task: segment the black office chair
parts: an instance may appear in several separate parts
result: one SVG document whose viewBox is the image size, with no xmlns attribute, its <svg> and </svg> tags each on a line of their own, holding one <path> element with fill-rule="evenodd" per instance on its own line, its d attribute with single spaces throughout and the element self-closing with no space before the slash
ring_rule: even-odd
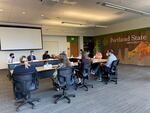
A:
<svg viewBox="0 0 150 113">
<path fill-rule="evenodd" d="M 68 86 L 72 85 L 74 83 L 73 74 L 73 68 L 71 67 L 66 67 L 58 69 L 58 76 L 57 74 L 60 89 L 64 90 L 63 91 L 62 94 L 54 95 L 54 99 L 55 97 L 56 99 L 54 102 L 56 105 L 58 101 L 63 99 L 67 99 L 69 104 L 71 101 L 72 100 L 68 97 L 75 97 L 75 95 L 73 94 L 67 94 L 66 92 L 66 88 L 67 90 Z"/>
<path fill-rule="evenodd" d="M 69 58 L 69 61 L 72 62 L 77 62 L 81 59 L 77 58 Z"/>
<path fill-rule="evenodd" d="M 83 64 L 80 64 L 84 66 L 80 66 L 83 68 L 80 70 L 81 69 L 77 70 L 78 69 L 75 70 L 77 74 L 81 74 L 82 78 L 82 80 L 81 84 L 76 84 L 76 86 L 75 90 L 77 90 L 79 88 L 86 88 L 86 91 L 88 91 L 88 87 L 94 88 L 93 87 L 93 85 L 91 84 L 86 83 L 86 79 L 89 79 L 91 67 L 91 62 L 89 61 Z"/>
<path fill-rule="evenodd" d="M 33 78 L 32 74 L 22 74 L 20 75 L 13 75 L 13 80 L 14 92 L 15 94 L 19 94 L 21 97 L 22 98 L 18 101 L 16 103 L 17 106 L 16 111 L 20 111 L 20 107 L 21 107 L 26 104 L 28 103 L 28 104 L 32 105 L 32 110 L 35 106 L 35 104 L 33 102 L 37 101 L 38 102 L 41 100 L 38 98 L 31 98 L 31 91 L 36 90 L 38 86 L 36 85 L 39 84 L 35 82 L 37 81 L 33 82 Z"/>
<path fill-rule="evenodd" d="M 117 83 L 118 69 L 117 67 L 119 63 L 119 60 L 116 60 L 112 62 L 111 67 L 105 70 L 103 74 L 103 78 L 106 85 L 109 81 L 111 81 L 115 82 L 116 85 Z M 109 76 L 108 77 L 108 75 L 109 75 Z"/>
</svg>

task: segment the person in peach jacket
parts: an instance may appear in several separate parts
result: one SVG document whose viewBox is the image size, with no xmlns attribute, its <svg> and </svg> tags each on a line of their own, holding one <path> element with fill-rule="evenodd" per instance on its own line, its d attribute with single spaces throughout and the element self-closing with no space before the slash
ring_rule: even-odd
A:
<svg viewBox="0 0 150 113">
<path fill-rule="evenodd" d="M 102 55 L 100 51 L 96 51 L 96 53 L 94 57 L 96 59 L 102 59 Z"/>
</svg>

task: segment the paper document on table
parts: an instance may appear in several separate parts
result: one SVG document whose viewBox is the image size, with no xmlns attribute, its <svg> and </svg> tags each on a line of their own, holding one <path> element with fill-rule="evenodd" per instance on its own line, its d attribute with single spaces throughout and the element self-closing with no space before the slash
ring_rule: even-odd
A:
<svg viewBox="0 0 150 113">
<path fill-rule="evenodd" d="M 95 63 L 100 62 L 100 59 L 93 59 L 93 63 Z"/>
</svg>

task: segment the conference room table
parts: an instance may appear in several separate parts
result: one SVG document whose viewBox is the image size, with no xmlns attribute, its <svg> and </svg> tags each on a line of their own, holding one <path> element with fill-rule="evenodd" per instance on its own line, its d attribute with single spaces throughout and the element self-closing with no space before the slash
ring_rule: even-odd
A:
<svg viewBox="0 0 150 113">
<path fill-rule="evenodd" d="M 44 60 L 39 60 L 29 61 L 29 65 L 30 64 L 36 67 L 36 68 L 39 67 L 43 67 L 45 67 L 43 66 L 47 64 L 50 65 L 57 65 L 61 62 L 57 59 L 48 59 Z M 38 78 L 43 79 L 43 78 L 47 78 L 52 76 L 54 71 L 53 69 L 46 70 L 46 68 L 44 71 L 44 68 L 43 69 L 43 71 L 40 71 L 39 69 L 38 74 Z M 10 72 L 10 74 L 12 74 L 15 67 L 20 65 L 20 63 L 18 62 L 14 62 L 16 63 L 9 63 L 8 65 L 8 69 Z"/>
<path fill-rule="evenodd" d="M 91 58 L 93 64 L 94 63 L 106 63 L 107 61 L 107 59 L 97 59 Z"/>
<path fill-rule="evenodd" d="M 38 77 L 41 79 L 45 78 L 52 77 L 55 70 L 57 69 L 58 65 L 60 62 L 58 59 L 50 59 L 46 60 L 35 60 L 31 62 L 28 63 L 36 67 L 36 69 L 38 73 Z M 69 58 L 70 62 L 71 60 L 71 64 L 73 67 L 77 67 L 78 65 L 78 61 L 80 60 L 82 60 L 77 57 L 72 57 L 74 58 Z M 20 63 L 18 62 L 14 63 L 9 63 L 8 66 L 9 72 L 10 70 L 11 74 L 16 66 L 20 65 Z M 103 63 L 107 62 L 107 59 L 93 59 L 92 57 L 91 62 L 92 60 L 92 64 L 99 63 Z M 50 67 L 46 67 L 47 64 L 51 66 Z"/>
<path fill-rule="evenodd" d="M 48 60 L 38 60 L 37 62 L 37 60 L 33 62 L 28 62 L 32 65 L 34 65 L 38 73 L 38 77 L 39 79 L 48 78 L 52 77 L 54 72 L 59 66 L 58 64 L 61 62 L 57 59 L 52 59 L 54 60 L 50 59 Z M 8 68 L 11 74 L 12 74 L 15 67 L 21 64 L 19 63 L 11 63 L 13 64 L 8 64 L 8 67 L 10 68 Z M 75 63 L 71 62 L 71 64 L 73 67 L 78 66 L 78 62 L 73 62 Z"/>
<path fill-rule="evenodd" d="M 90 60 L 92 61 L 92 65 L 94 63 L 106 63 L 107 61 L 107 59 L 100 59 L 90 58 Z M 69 57 L 68 60 L 69 58 L 70 62 L 77 62 L 81 60 L 81 58 L 77 57 Z"/>
<path fill-rule="evenodd" d="M 45 63 L 52 64 L 52 65 L 56 65 L 60 63 L 61 62 L 57 59 L 46 59 L 44 60 L 39 60 L 29 61 L 29 65 L 30 64 L 34 66 L 37 67 L 45 65 Z M 13 63 L 8 63 L 8 69 L 10 70 L 14 70 L 15 67 L 21 64 L 19 63 L 21 62 L 15 62 Z"/>
<path fill-rule="evenodd" d="M 52 77 L 54 72 L 56 71 L 54 70 L 57 70 L 59 66 L 58 64 L 56 65 L 45 65 L 37 67 L 36 66 L 37 73 L 38 71 L 38 76 L 40 79 L 50 77 Z M 75 62 L 70 64 L 72 65 L 70 66 L 74 67 L 78 66 L 78 62 Z"/>
</svg>

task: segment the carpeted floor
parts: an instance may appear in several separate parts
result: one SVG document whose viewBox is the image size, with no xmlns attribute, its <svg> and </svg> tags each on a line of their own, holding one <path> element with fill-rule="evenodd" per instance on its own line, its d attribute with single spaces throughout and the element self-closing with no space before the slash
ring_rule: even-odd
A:
<svg viewBox="0 0 150 113">
<path fill-rule="evenodd" d="M 118 84 L 110 83 L 106 85 L 98 81 L 93 80 L 89 81 L 94 85 L 94 88 L 90 88 L 88 92 L 87 92 L 82 89 L 76 90 L 78 91 L 72 90 L 74 89 L 68 91 L 68 93 L 75 93 L 77 97 L 73 98 L 72 97 L 72 101 L 69 105 L 65 100 L 63 101 L 59 101 L 58 104 L 54 104 L 53 101 L 53 95 L 60 93 L 53 90 L 52 87 L 51 83 L 49 79 L 46 79 L 40 80 L 40 87 L 37 91 L 33 92 L 32 97 L 37 97 L 41 98 L 41 102 L 37 103 L 36 104 L 36 109 L 31 109 L 30 105 L 23 106 L 20 112 L 21 113 L 150 113 L 150 67 L 144 67 L 128 65 L 120 65 L 119 68 L 119 75 Z M 4 70 L 0 70 L 0 113 L 13 113 L 17 112 L 15 110 L 16 106 L 14 105 L 15 101 L 13 96 L 12 85 L 11 80 L 10 82 L 6 76 L 8 71 Z"/>
</svg>

